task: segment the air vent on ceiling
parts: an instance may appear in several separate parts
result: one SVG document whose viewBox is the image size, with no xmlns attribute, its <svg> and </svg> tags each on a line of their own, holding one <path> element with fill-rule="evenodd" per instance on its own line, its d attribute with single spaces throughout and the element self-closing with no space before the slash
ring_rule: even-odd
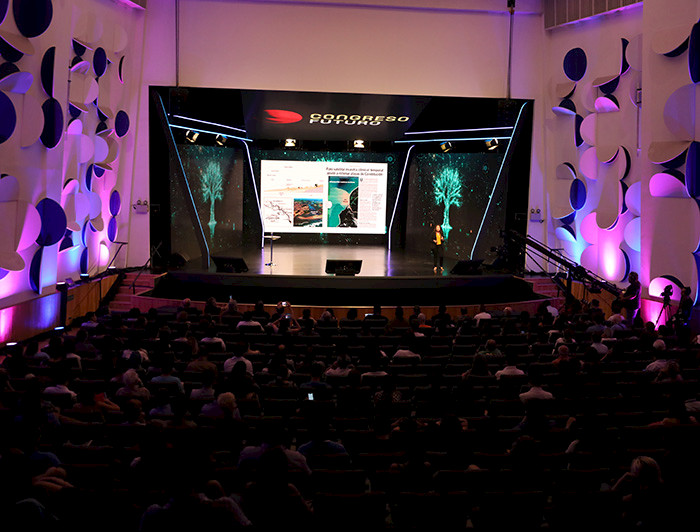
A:
<svg viewBox="0 0 700 532">
<path fill-rule="evenodd" d="M 641 4 L 643 0 L 544 0 L 545 29 L 550 29 L 577 21 L 594 17 L 607 13 L 626 8 L 635 4 Z"/>
</svg>

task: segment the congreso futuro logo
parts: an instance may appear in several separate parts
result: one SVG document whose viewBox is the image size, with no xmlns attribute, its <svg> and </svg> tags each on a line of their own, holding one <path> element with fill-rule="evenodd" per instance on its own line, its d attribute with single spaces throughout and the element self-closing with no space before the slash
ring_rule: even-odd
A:
<svg viewBox="0 0 700 532">
<path fill-rule="evenodd" d="M 377 115 L 342 114 L 320 113 L 312 113 L 309 117 L 309 124 L 316 124 L 327 125 L 334 124 L 338 125 L 363 126 L 377 126 L 383 123 L 401 122 L 407 122 L 411 119 L 407 116 Z M 279 124 L 289 124 L 298 122 L 304 119 L 302 115 L 293 111 L 277 109 L 266 109 L 265 111 L 268 115 L 266 118 L 267 121 Z"/>
</svg>

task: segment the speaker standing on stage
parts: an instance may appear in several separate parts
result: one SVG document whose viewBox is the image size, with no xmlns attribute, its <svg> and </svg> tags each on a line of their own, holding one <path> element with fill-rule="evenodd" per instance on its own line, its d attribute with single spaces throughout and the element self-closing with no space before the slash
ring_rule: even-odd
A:
<svg viewBox="0 0 700 532">
<path fill-rule="evenodd" d="M 443 271 L 444 247 L 445 238 L 441 226 L 436 224 L 432 232 L 432 240 L 433 246 L 432 250 L 434 259 L 434 272 L 437 273 L 439 267 L 440 271 Z"/>
</svg>

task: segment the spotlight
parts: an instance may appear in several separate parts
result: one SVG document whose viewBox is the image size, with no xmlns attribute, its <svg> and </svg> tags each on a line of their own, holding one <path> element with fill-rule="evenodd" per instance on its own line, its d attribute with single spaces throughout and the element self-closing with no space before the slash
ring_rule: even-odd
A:
<svg viewBox="0 0 700 532">
<path fill-rule="evenodd" d="M 58 326 L 54 328 L 54 331 L 62 331 L 66 328 L 63 326 Z"/>
<path fill-rule="evenodd" d="M 451 142 L 442 142 L 444 143 L 440 144 L 440 148 L 442 151 L 442 152 L 446 153 L 450 152 L 453 148 L 453 146 Z"/>
<path fill-rule="evenodd" d="M 89 281 L 90 279 L 90 277 L 88 273 L 81 273 L 80 276 L 80 280 L 84 282 Z"/>
<path fill-rule="evenodd" d="M 216 135 L 215 141 L 216 145 L 220 146 L 224 146 L 226 144 L 227 138 L 226 136 L 222 135 Z"/>
<path fill-rule="evenodd" d="M 284 140 L 284 147 L 287 148 L 295 148 L 297 145 L 297 140 L 295 139 L 289 138 Z"/>
<path fill-rule="evenodd" d="M 365 147 L 365 141 L 362 139 L 357 139 L 353 141 L 353 147 L 356 149 L 364 149 Z"/>
<path fill-rule="evenodd" d="M 498 139 L 494 138 L 486 142 L 486 146 L 488 150 L 489 151 L 493 151 L 498 148 L 499 144 L 499 143 Z"/>
<path fill-rule="evenodd" d="M 8 347 L 11 347 L 16 346 L 19 344 L 16 342 L 9 342 L 5 345 Z"/>
<path fill-rule="evenodd" d="M 187 141 L 191 143 L 195 143 L 197 140 L 199 136 L 199 132 L 194 131 L 190 130 L 186 130 L 185 137 Z"/>
</svg>

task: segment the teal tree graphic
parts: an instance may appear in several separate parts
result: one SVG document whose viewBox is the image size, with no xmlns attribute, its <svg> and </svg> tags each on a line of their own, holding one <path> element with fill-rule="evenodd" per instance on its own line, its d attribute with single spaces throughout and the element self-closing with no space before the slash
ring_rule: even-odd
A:
<svg viewBox="0 0 700 532">
<path fill-rule="evenodd" d="M 223 177 L 221 173 L 219 163 L 214 161 L 210 161 L 201 173 L 201 189 L 204 201 L 210 203 L 210 216 L 208 224 L 210 230 L 210 234 L 212 241 L 214 237 L 215 227 L 217 223 L 215 217 L 215 201 L 223 199 Z"/>
<path fill-rule="evenodd" d="M 441 225 L 443 232 L 447 240 L 451 227 L 449 220 L 449 208 L 453 205 L 458 207 L 462 205 L 462 184 L 459 172 L 455 169 L 449 168 L 445 168 L 435 178 L 433 182 L 433 191 L 436 205 L 444 204 L 444 208 L 443 221 Z"/>
</svg>

